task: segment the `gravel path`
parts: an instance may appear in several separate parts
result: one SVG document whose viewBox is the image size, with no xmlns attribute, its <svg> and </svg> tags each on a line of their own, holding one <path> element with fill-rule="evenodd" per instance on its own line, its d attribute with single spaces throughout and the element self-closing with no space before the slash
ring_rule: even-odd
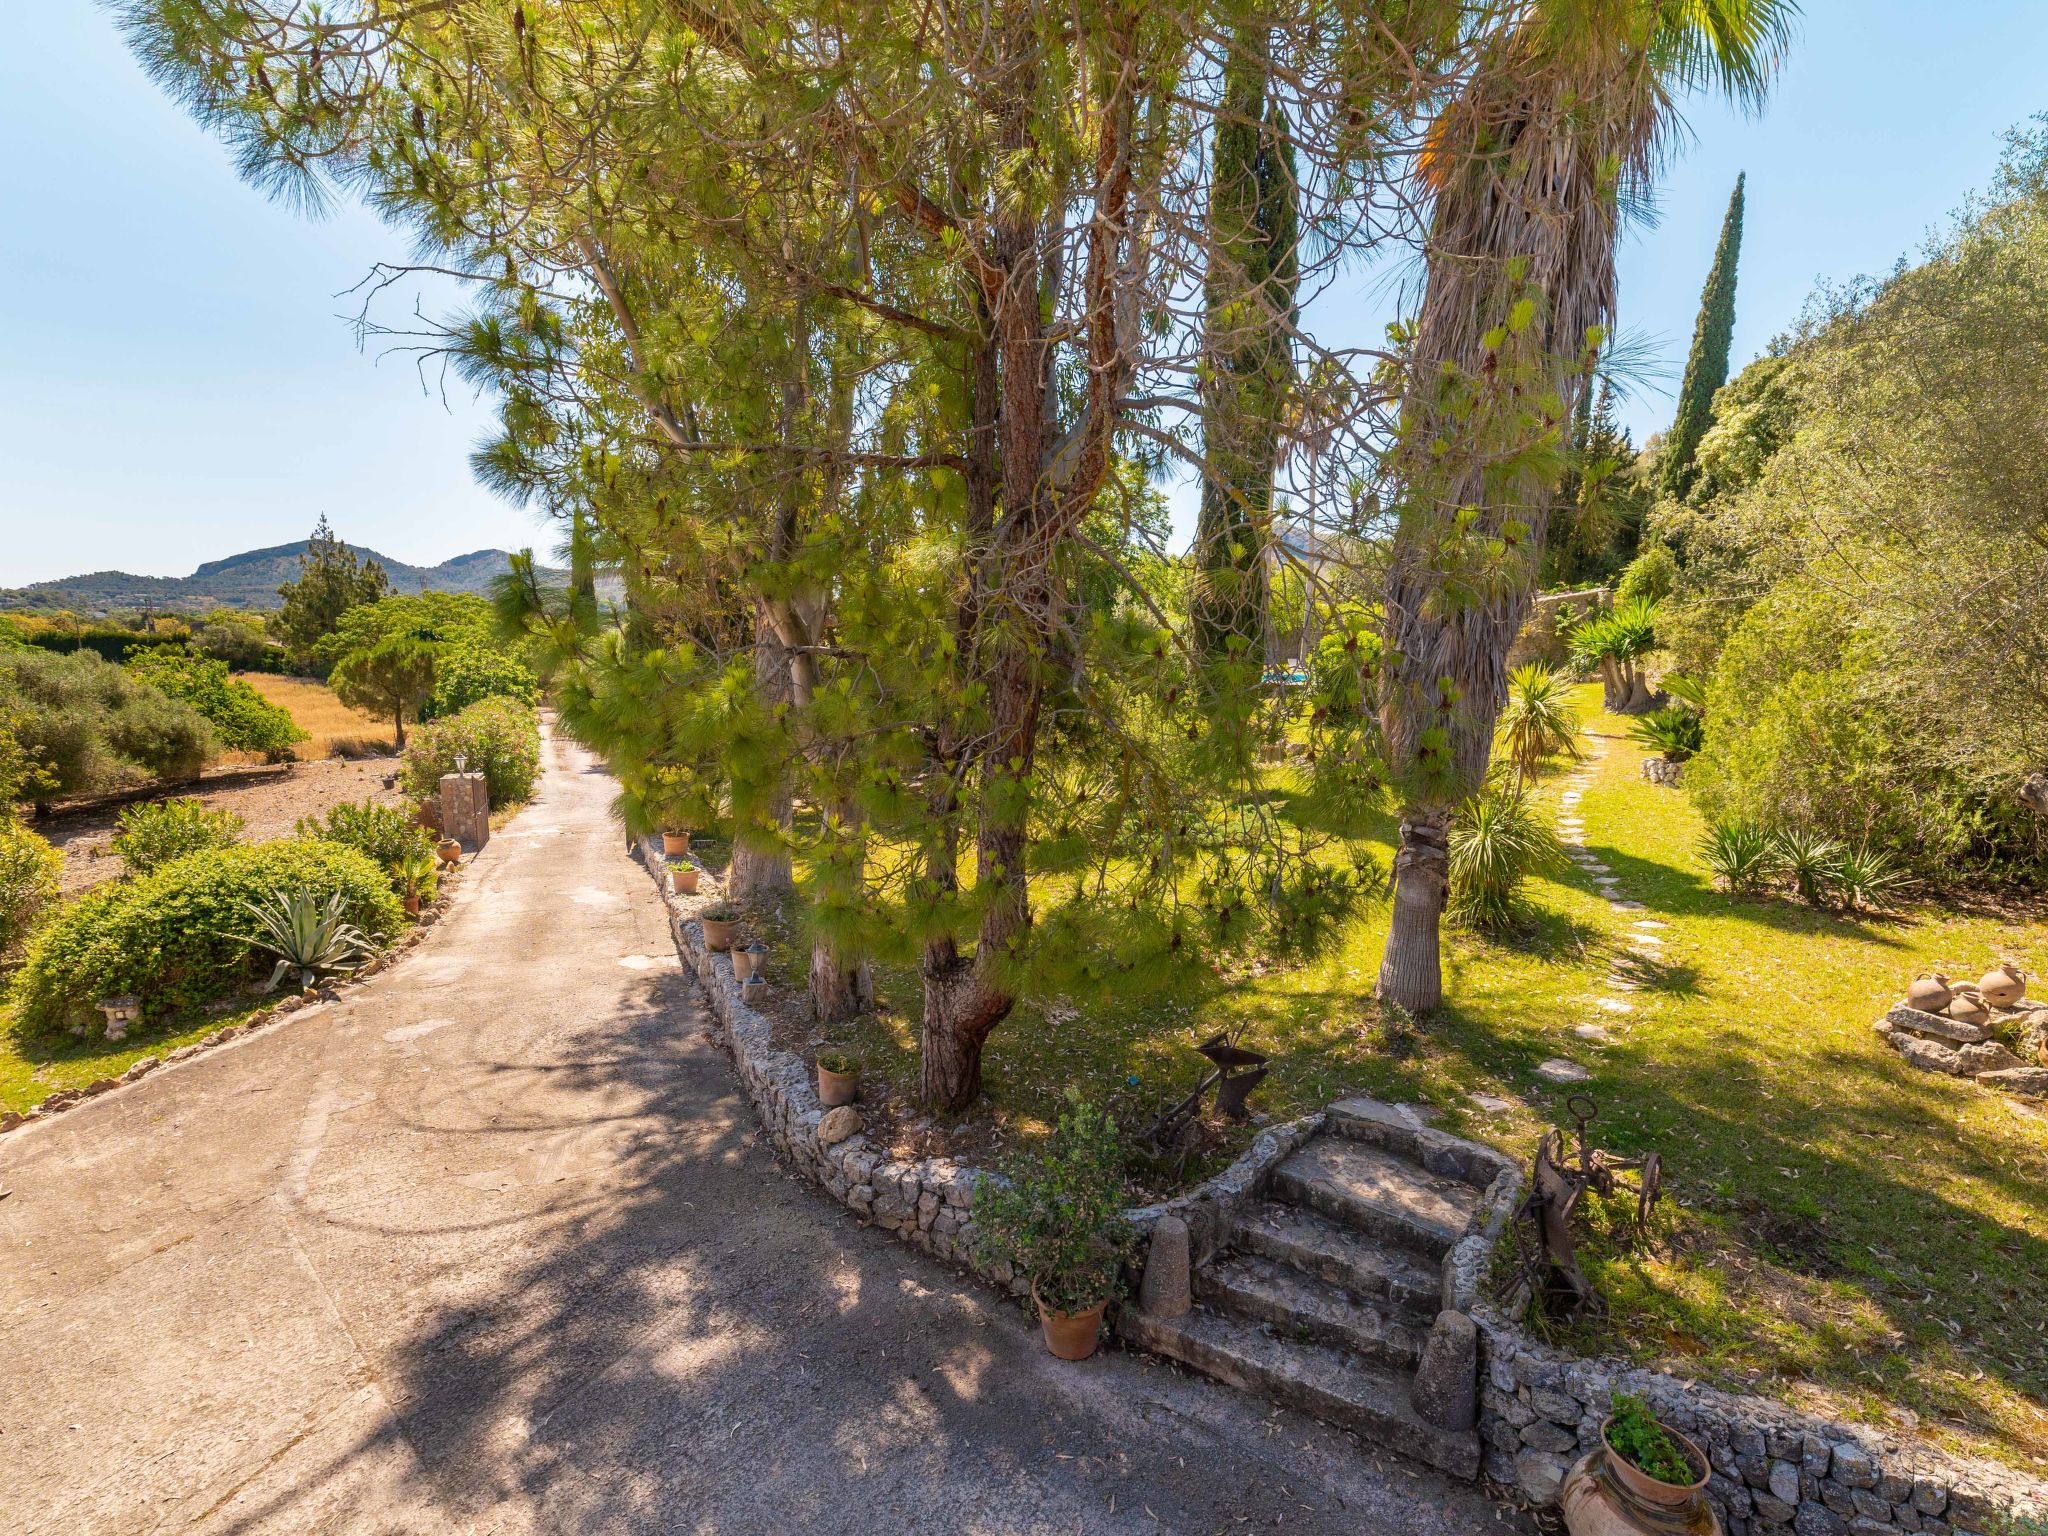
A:
<svg viewBox="0 0 2048 1536">
<path fill-rule="evenodd" d="M 1076 1367 L 1051 1360 L 1015 1307 L 887 1239 L 784 1175 L 766 1151 L 676 961 L 659 903 L 606 815 L 612 781 L 558 740 L 538 799 L 492 841 L 425 942 L 386 974 L 282 1023 L 0 1141 L 0 1421 L 10 1530 L 27 1533 L 257 1532 L 490 1533 L 669 1532 L 1159 1533 L 1250 1530 L 1455 1536 L 1514 1528 L 1493 1504 L 1321 1426 L 1135 1356 L 1113 1353 Z"/>
</svg>

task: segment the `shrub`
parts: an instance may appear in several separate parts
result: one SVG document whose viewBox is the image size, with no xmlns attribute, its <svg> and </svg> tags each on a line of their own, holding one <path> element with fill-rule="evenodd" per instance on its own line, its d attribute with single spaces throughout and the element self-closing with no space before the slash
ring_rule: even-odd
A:
<svg viewBox="0 0 2048 1536">
<path fill-rule="evenodd" d="M 1631 723 L 1630 734 L 1633 739 L 1674 763 L 1685 763 L 1700 750 L 1704 740 L 1704 722 L 1700 714 L 1682 705 L 1674 705 L 1652 711 Z"/>
<path fill-rule="evenodd" d="M 1618 1391 L 1611 1396 L 1611 1421 L 1606 1431 L 1607 1442 L 1624 1460 L 1660 1482 L 1682 1487 L 1691 1484 L 1704 1469 L 1695 1469 L 1682 1446 L 1657 1420 L 1644 1399 Z"/>
<path fill-rule="evenodd" d="M 260 752 L 271 762 L 289 761 L 293 744 L 308 739 L 286 710 L 268 701 L 251 686 L 232 677 L 226 662 L 181 648 L 160 648 L 139 654 L 126 664 L 129 672 L 168 696 L 191 705 L 212 724 L 218 743 L 230 751 Z"/>
<path fill-rule="evenodd" d="M 302 818 L 294 828 L 299 837 L 322 839 L 362 851 L 378 868 L 391 872 L 395 889 L 399 888 L 398 869 L 415 852 L 431 856 L 435 840 L 403 810 L 367 800 L 334 806 L 324 820 L 314 817 Z"/>
<path fill-rule="evenodd" d="M 1448 910 L 1453 919 L 1491 934 L 1512 931 L 1524 914 L 1522 887 L 1532 874 L 1563 862 L 1563 848 L 1538 812 L 1529 793 L 1520 786 L 1496 781 L 1467 803 L 1453 817 L 1449 840 L 1450 880 Z"/>
<path fill-rule="evenodd" d="M 1624 570 L 1615 588 L 1615 598 L 1618 605 L 1638 601 L 1657 603 L 1670 595 L 1677 583 L 1678 569 L 1672 549 L 1660 539 L 1644 543 L 1640 551 Z"/>
<path fill-rule="evenodd" d="M 1825 905 L 1841 877 L 1844 848 L 1840 842 L 1811 829 L 1790 829 L 1778 833 L 1775 840 L 1775 853 L 1780 867 L 1793 882 L 1802 899 L 1814 906 Z"/>
<path fill-rule="evenodd" d="M 228 847 L 239 843 L 244 826 L 241 817 L 227 810 L 210 810 L 198 798 L 182 797 L 128 807 L 117 816 L 117 830 L 111 841 L 114 852 L 123 859 L 131 875 L 146 874 L 174 860 L 205 849 Z"/>
<path fill-rule="evenodd" d="M 1768 828 L 1753 822 L 1732 820 L 1713 824 L 1703 836 L 1699 846 L 1699 855 L 1703 863 L 1734 892 L 1751 893 L 1763 888 L 1778 868 L 1775 840 Z"/>
<path fill-rule="evenodd" d="M 87 652 L 65 655 L 27 649 L 0 651 L 0 691 L 11 695 L 14 733 L 20 745 L 42 770 L 28 787 L 32 796 L 42 802 L 73 795 L 99 793 L 158 780 L 188 780 L 197 776 L 214 747 L 214 734 L 204 716 L 182 701 L 173 700 L 124 669 Z"/>
<path fill-rule="evenodd" d="M 1089 1309 L 1114 1293 L 1121 1263 L 1131 1246 L 1131 1235 L 1123 1217 L 1123 1151 L 1111 1116 L 1073 1095 L 1043 1150 L 1006 1168 L 1004 1181 L 984 1177 L 977 1182 L 974 1205 L 974 1245 L 985 1263 L 1006 1263 L 1032 1280 L 1043 1303 L 1054 1311 L 1071 1312 Z"/>
<path fill-rule="evenodd" d="M 27 938 L 58 901 L 61 856 L 44 839 L 10 819 L 0 818 L 0 964 L 8 964 L 18 957 Z"/>
<path fill-rule="evenodd" d="M 469 771 L 482 771 L 486 776 L 491 807 L 497 808 L 529 799 L 539 770 L 540 745 L 537 713 L 530 707 L 508 699 L 486 699 L 445 720 L 433 721 L 417 729 L 405 751 L 404 782 L 408 793 L 422 800 L 438 792 L 440 777 L 456 771 L 456 756 L 463 756 Z"/>
<path fill-rule="evenodd" d="M 281 891 L 302 890 L 323 901 L 340 892 L 346 919 L 379 944 L 398 932 L 405 918 L 387 877 L 360 852 L 322 841 L 296 838 L 192 853 L 144 877 L 99 887 L 66 909 L 33 937 L 13 991 L 21 1027 L 30 1032 L 55 1032 L 73 1023 L 96 1024 L 95 1001 L 103 996 L 130 992 L 139 998 L 145 1020 L 160 1018 L 223 996 L 252 978 L 250 942 L 235 936 L 248 925 L 248 906 Z"/>
</svg>

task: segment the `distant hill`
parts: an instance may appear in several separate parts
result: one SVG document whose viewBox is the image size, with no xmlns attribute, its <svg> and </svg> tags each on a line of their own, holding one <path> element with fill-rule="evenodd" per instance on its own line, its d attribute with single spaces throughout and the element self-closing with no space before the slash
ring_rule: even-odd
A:
<svg viewBox="0 0 2048 1536">
<path fill-rule="evenodd" d="M 191 576 L 179 578 L 142 576 L 109 570 L 0 590 L 0 609 L 43 611 L 69 610 L 85 616 L 132 609 L 160 612 L 201 613 L 219 607 L 274 611 L 280 606 L 277 587 L 297 578 L 304 542 L 248 551 L 200 565 Z M 510 554 L 500 549 L 478 550 L 429 567 L 409 565 L 360 546 L 350 546 L 357 555 L 377 561 L 385 570 L 394 592 L 410 594 L 428 590 L 485 594 L 491 579 L 509 569 Z"/>
</svg>

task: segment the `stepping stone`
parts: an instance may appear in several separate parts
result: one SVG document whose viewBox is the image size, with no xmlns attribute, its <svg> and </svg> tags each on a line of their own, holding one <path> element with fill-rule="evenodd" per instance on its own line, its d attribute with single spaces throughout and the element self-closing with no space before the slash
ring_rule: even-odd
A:
<svg viewBox="0 0 2048 1536">
<path fill-rule="evenodd" d="M 1640 919 L 1631 924 L 1633 928 L 1646 931 L 1668 929 L 1669 925 L 1664 922 L 1653 919 Z"/>
<path fill-rule="evenodd" d="M 1516 1107 L 1515 1101 L 1486 1093 L 1476 1092 L 1468 1095 L 1468 1099 L 1474 1106 L 1487 1113 L 1496 1114 L 1506 1112 Z"/>
<path fill-rule="evenodd" d="M 1604 863 L 1594 859 L 1589 858 L 1582 861 L 1582 867 L 1595 874 L 1604 875 L 1611 873 L 1610 867 Z"/>
<path fill-rule="evenodd" d="M 1540 1063 L 1535 1069 L 1536 1075 L 1549 1082 L 1562 1085 L 1575 1085 L 1589 1081 L 1592 1075 L 1589 1070 L 1578 1064 L 1565 1059 L 1553 1058 Z"/>
<path fill-rule="evenodd" d="M 1631 900 L 1610 901 L 1615 910 L 1627 911 L 1642 911 L 1647 909 L 1643 903 Z"/>
<path fill-rule="evenodd" d="M 1632 1004 L 1617 998 L 1601 998 L 1596 1001 L 1595 1006 L 1606 1012 L 1617 1014 L 1626 1014 L 1632 1011 Z"/>
<path fill-rule="evenodd" d="M 1665 941 L 1653 933 L 1632 934 L 1630 941 L 1632 946 L 1647 947 L 1654 950 L 1661 949 Z"/>
<path fill-rule="evenodd" d="M 1579 1038 L 1597 1044 L 1610 1044 L 1610 1038 L 1605 1029 L 1596 1024 L 1582 1024 L 1573 1027 L 1572 1033 Z"/>
<path fill-rule="evenodd" d="M 1609 975 L 1605 983 L 1609 989 L 1621 992 L 1633 992 L 1641 989 L 1641 984 L 1636 980 L 1626 977 Z"/>
</svg>

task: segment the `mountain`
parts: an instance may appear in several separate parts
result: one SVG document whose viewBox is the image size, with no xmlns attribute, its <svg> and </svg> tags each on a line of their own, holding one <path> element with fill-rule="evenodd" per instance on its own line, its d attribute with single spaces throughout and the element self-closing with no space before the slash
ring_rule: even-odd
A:
<svg viewBox="0 0 2048 1536">
<path fill-rule="evenodd" d="M 117 610 L 202 613 L 217 607 L 274 610 L 280 606 L 277 587 L 297 578 L 304 542 L 249 551 L 201 564 L 191 576 L 178 578 L 142 576 L 109 570 L 0 590 L 0 609 L 55 611 L 63 608 L 88 617 Z M 350 550 L 383 566 L 394 592 L 409 594 L 427 590 L 485 594 L 492 578 L 509 569 L 510 554 L 498 549 L 475 550 L 427 568 L 408 564 L 353 544 Z"/>
</svg>

